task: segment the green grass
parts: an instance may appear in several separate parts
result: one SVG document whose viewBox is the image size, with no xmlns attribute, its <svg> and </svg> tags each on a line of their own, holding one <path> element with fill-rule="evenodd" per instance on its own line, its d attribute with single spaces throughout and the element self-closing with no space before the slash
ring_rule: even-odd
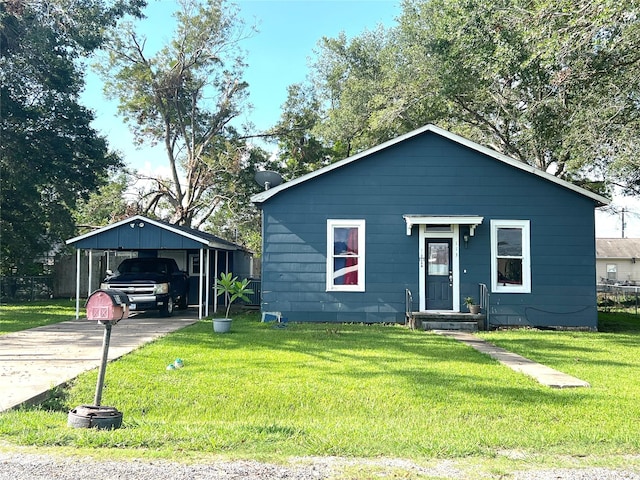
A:
<svg viewBox="0 0 640 480">
<path fill-rule="evenodd" d="M 74 319 L 75 317 L 75 300 L 48 300 L 44 301 L 37 301 L 20 304 L 4 304 L 0 305 L 0 335 L 51 324 Z M 80 307 L 85 307 L 83 302 Z"/>
<path fill-rule="evenodd" d="M 260 323 L 256 314 L 235 318 L 232 334 L 214 335 L 210 321 L 201 321 L 108 365 L 102 404 L 114 406 L 124 414 L 124 427 L 111 432 L 67 428 L 67 409 L 92 402 L 97 372 L 87 373 L 47 404 L 0 414 L 0 438 L 14 444 L 98 449 L 127 449 L 135 454 L 174 458 L 177 451 L 187 456 L 213 453 L 238 458 L 268 459 L 312 455 L 327 456 L 431 458 L 492 457 L 502 449 L 568 456 L 640 454 L 640 399 L 638 341 L 640 333 L 633 319 L 608 314 L 603 320 L 615 333 L 517 331 L 482 333 L 492 342 L 592 383 L 589 389 L 552 390 L 453 340 L 396 326 L 293 324 L 281 329 Z M 184 359 L 185 368 L 169 371 L 165 367 L 177 357 Z"/>
</svg>

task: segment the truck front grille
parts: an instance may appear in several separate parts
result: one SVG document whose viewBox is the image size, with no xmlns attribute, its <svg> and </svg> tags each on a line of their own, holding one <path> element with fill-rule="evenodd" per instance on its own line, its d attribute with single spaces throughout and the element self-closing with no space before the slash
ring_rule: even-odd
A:
<svg viewBox="0 0 640 480">
<path fill-rule="evenodd" d="M 125 284 L 121 285 L 115 284 L 110 284 L 109 287 L 111 289 L 115 289 L 123 291 L 129 295 L 153 295 L 155 286 L 154 284 L 143 284 L 129 285 Z"/>
</svg>

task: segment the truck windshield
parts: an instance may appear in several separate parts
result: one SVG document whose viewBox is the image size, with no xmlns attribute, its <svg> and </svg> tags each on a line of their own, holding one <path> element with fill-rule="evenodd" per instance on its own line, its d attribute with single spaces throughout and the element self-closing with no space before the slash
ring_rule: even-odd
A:
<svg viewBox="0 0 640 480">
<path fill-rule="evenodd" d="M 120 265 L 119 270 L 122 273 L 154 273 L 167 274 L 167 266 L 165 263 L 145 262 L 127 262 Z"/>
</svg>

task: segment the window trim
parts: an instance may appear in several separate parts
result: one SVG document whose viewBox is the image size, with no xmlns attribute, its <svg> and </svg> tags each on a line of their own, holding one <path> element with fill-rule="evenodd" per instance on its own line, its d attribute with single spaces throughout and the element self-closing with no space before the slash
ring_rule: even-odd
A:
<svg viewBox="0 0 640 480">
<path fill-rule="evenodd" d="M 327 219 L 327 244 L 326 267 L 326 291 L 337 292 L 365 292 L 365 261 L 366 257 L 365 246 L 365 219 L 358 220 L 346 219 Z M 334 232 L 336 228 L 358 228 L 358 284 L 354 285 L 336 285 L 333 283 L 334 261 Z"/>
<path fill-rule="evenodd" d="M 531 264 L 530 241 L 530 220 L 491 220 L 491 278 L 492 292 L 499 293 L 531 293 Z M 497 233 L 499 228 L 520 228 L 522 231 L 522 285 L 501 285 L 498 281 L 498 272 L 497 261 L 498 257 L 497 240 L 498 236 Z"/>
</svg>

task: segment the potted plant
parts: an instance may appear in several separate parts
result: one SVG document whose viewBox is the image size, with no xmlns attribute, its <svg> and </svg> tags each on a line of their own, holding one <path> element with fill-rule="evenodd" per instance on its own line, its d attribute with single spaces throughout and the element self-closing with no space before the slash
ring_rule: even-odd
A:
<svg viewBox="0 0 640 480">
<path fill-rule="evenodd" d="M 475 304 L 474 298 L 469 296 L 464 299 L 464 302 L 467 306 L 471 314 L 478 314 L 480 311 L 480 305 Z"/>
<path fill-rule="evenodd" d="M 245 301 L 249 301 L 248 295 L 254 292 L 248 288 L 249 279 L 238 280 L 238 277 L 230 273 L 221 273 L 217 283 L 217 295 L 224 295 L 226 303 L 226 310 L 224 318 L 213 318 L 213 328 L 216 333 L 225 333 L 229 331 L 231 326 L 231 318 L 229 318 L 229 313 L 231 305 L 236 299 L 241 299 Z"/>
</svg>

